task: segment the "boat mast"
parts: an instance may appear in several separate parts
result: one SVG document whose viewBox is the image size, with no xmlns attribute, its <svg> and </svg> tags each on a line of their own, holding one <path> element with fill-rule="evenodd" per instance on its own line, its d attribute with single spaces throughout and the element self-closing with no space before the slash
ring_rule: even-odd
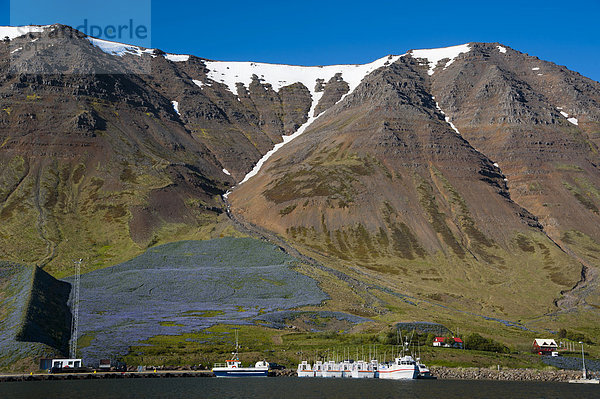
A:
<svg viewBox="0 0 600 399">
<path fill-rule="evenodd" d="M 236 343 L 235 346 L 235 352 L 231 354 L 233 355 L 233 359 L 231 360 L 239 360 L 239 352 L 238 331 L 237 329 L 234 330 L 235 334 Z"/>
</svg>

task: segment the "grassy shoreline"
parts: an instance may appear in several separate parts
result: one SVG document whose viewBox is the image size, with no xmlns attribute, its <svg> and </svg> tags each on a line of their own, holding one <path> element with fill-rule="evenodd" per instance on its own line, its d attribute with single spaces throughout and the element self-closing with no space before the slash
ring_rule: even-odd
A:
<svg viewBox="0 0 600 399">
<path fill-rule="evenodd" d="M 244 364 L 250 364 L 263 359 L 293 368 L 302 360 L 308 361 L 349 358 L 353 359 L 368 358 L 377 358 L 381 361 L 388 361 L 399 352 L 401 346 L 389 343 L 389 333 L 365 332 L 348 333 L 326 332 L 299 332 L 288 329 L 273 329 L 260 326 L 242 325 L 218 325 L 200 332 L 178 336 L 156 336 L 132 347 L 128 355 L 122 359 L 129 365 L 163 366 L 200 365 L 209 369 L 214 362 L 221 362 L 229 356 L 234 346 L 233 333 L 234 329 L 239 330 L 240 358 Z M 507 353 L 499 353 L 475 350 L 444 348 L 428 346 L 419 346 L 415 345 L 409 349 L 426 364 L 432 367 L 459 368 L 486 368 L 519 369 L 554 370 L 558 369 L 543 362 L 544 357 L 529 352 L 512 349 Z M 586 361 L 590 354 L 586 352 Z"/>
</svg>

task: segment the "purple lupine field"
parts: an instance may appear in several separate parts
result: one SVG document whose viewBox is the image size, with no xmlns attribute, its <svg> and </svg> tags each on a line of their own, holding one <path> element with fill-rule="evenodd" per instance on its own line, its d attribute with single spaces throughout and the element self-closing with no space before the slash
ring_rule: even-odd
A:
<svg viewBox="0 0 600 399">
<path fill-rule="evenodd" d="M 318 288 L 316 281 L 293 270 L 297 260 L 270 244 L 252 238 L 224 238 L 205 241 L 184 241 L 153 247 L 140 256 L 121 264 L 81 275 L 79 338 L 85 336 L 90 345 L 80 347 L 79 355 L 89 362 L 105 357 L 126 354 L 130 346 L 155 335 L 177 335 L 201 330 L 220 323 L 251 324 L 256 316 L 307 305 L 319 304 L 328 296 Z"/>
</svg>

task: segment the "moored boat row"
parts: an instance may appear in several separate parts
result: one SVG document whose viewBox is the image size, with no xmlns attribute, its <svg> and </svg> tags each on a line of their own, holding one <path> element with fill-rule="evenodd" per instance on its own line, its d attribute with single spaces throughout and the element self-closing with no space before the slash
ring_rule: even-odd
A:
<svg viewBox="0 0 600 399">
<path fill-rule="evenodd" d="M 306 361 L 302 361 L 298 366 L 297 373 L 299 377 L 346 378 L 369 378 L 392 379 L 404 379 L 433 378 L 425 365 L 421 363 L 419 357 L 415 360 L 412 356 L 408 355 L 399 358 L 395 358 L 393 362 L 379 363 L 376 359 L 369 362 L 361 360 L 358 361 L 348 360 L 341 362 L 328 361 L 326 362 L 317 361 L 312 365 Z"/>
<path fill-rule="evenodd" d="M 358 360 L 346 360 L 339 362 L 331 360 L 325 361 L 315 361 L 314 365 L 304 360 L 298 365 L 297 372 L 298 377 L 345 378 L 374 378 L 400 380 L 423 378 L 434 378 L 427 367 L 418 358 L 414 359 L 410 354 L 394 358 L 394 361 L 381 363 L 374 359 L 370 361 Z M 234 334 L 236 339 L 235 350 L 232 354 L 232 358 L 221 364 L 215 364 L 212 370 L 216 377 L 235 377 L 268 376 L 270 364 L 263 360 L 256 363 L 254 367 L 242 367 L 238 354 L 239 347 L 237 329 Z"/>
</svg>

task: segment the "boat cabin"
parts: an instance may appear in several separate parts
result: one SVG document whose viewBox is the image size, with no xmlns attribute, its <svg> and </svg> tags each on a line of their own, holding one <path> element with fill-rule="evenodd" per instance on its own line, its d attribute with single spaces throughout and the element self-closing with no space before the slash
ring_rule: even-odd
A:
<svg viewBox="0 0 600 399">
<path fill-rule="evenodd" d="M 403 356 L 405 357 L 395 359 L 395 364 L 398 365 L 415 365 L 416 363 L 414 359 L 410 356 Z"/>
<path fill-rule="evenodd" d="M 314 371 L 320 373 L 324 370 L 324 366 L 322 362 L 323 361 L 317 361 L 314 365 Z"/>
<path fill-rule="evenodd" d="M 341 368 L 342 371 L 347 372 L 351 371 L 352 369 L 352 363 L 349 361 L 345 361 L 340 364 Z"/>
<path fill-rule="evenodd" d="M 354 363 L 353 368 L 354 369 L 358 371 L 365 371 L 369 369 L 369 366 L 370 364 L 364 361 L 358 361 Z"/>
<path fill-rule="evenodd" d="M 299 364 L 298 371 L 312 371 L 311 364 L 310 365 L 307 361 L 303 361 L 301 362 L 303 363 Z"/>
<path fill-rule="evenodd" d="M 326 361 L 328 362 L 324 363 L 324 370 L 327 371 L 339 371 L 339 364 L 333 361 Z"/>
</svg>

